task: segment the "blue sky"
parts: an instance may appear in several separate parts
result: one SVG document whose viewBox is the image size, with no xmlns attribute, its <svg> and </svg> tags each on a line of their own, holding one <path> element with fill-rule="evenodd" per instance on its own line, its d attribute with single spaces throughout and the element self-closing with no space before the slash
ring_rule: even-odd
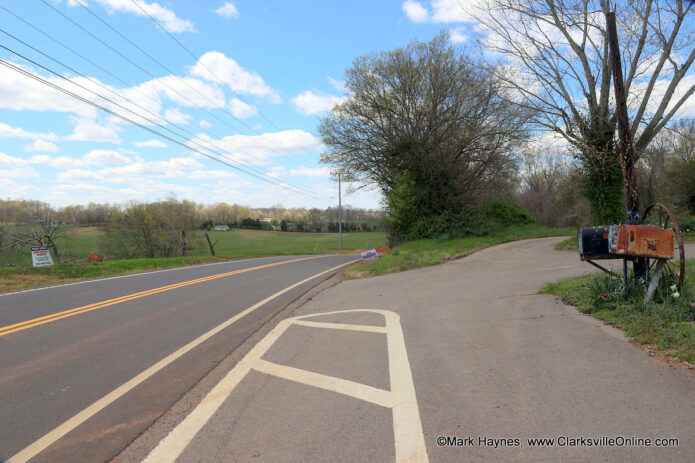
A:
<svg viewBox="0 0 695 463">
<path fill-rule="evenodd" d="M 321 148 L 316 127 L 321 116 L 345 94 L 342 84 L 344 72 L 355 57 L 371 52 L 396 48 L 415 38 L 426 41 L 444 28 L 453 30 L 455 40 L 460 30 L 436 21 L 416 21 L 419 13 L 400 1 L 194 1 L 173 0 L 138 2 L 194 54 L 195 60 L 129 0 L 45 0 L 52 6 L 136 63 L 147 72 L 127 62 L 39 0 L 4 0 L 1 5 L 42 31 L 69 46 L 118 78 L 111 76 L 57 44 L 0 8 L 0 28 L 89 77 L 84 79 L 0 32 L 0 43 L 121 104 L 173 130 L 185 129 L 199 137 L 198 142 L 229 154 L 234 163 L 313 192 L 313 196 L 260 181 L 83 104 L 6 67 L 0 67 L 0 197 L 38 199 L 57 206 L 91 202 L 123 203 L 129 200 L 154 200 L 171 195 L 204 203 L 223 201 L 261 207 L 279 204 L 289 207 L 327 207 L 337 204 L 337 186 L 329 180 L 328 168 L 318 163 Z M 130 113 L 2 49 L 0 58 L 22 69 L 130 117 Z M 378 208 L 380 198 L 376 191 L 361 191 L 344 199 L 355 207 Z M 156 64 L 79 6 L 80 2 L 162 63 L 171 73 Z M 140 119 L 148 126 L 165 134 L 163 129 Z"/>
</svg>

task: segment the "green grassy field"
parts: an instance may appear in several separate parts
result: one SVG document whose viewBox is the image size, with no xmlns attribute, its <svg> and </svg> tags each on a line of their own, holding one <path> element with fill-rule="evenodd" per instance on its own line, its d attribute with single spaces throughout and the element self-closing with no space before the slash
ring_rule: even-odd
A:
<svg viewBox="0 0 695 463">
<path fill-rule="evenodd" d="M 275 255 L 318 254 L 339 252 L 338 233 L 306 233 L 280 232 L 238 229 L 233 229 L 228 231 L 209 231 L 210 239 L 215 245 L 216 257 L 229 258 L 257 257 Z M 62 260 L 68 258 L 73 261 L 85 260 L 92 252 L 105 256 L 109 260 L 108 251 L 102 248 L 101 239 L 105 232 L 93 227 L 66 228 L 56 242 Z M 385 246 L 387 241 L 386 235 L 381 232 L 367 232 L 363 233 L 343 233 L 343 248 L 345 252 Z M 195 258 L 212 257 L 202 231 L 196 229 L 189 238 L 196 246 L 186 254 Z M 6 258 L 5 263 L 31 266 L 31 254 L 26 249 Z"/>
<path fill-rule="evenodd" d="M 375 262 L 366 264 L 360 263 L 345 270 L 344 274 L 349 278 L 360 278 L 402 271 L 437 264 L 453 257 L 463 255 L 480 249 L 509 241 L 554 236 L 563 236 L 576 234 L 575 228 L 553 228 L 533 224 L 513 226 L 493 232 L 487 235 L 445 240 L 429 239 L 409 242 L 395 248 Z"/>
<path fill-rule="evenodd" d="M 212 257 L 202 231 L 195 231 L 192 241 L 198 244 L 185 257 L 115 260 L 107 258 L 104 262 L 92 263 L 84 262 L 90 253 L 105 254 L 101 248 L 101 237 L 104 232 L 92 227 L 66 229 L 56 243 L 62 259 L 70 258 L 71 262 L 42 268 L 32 268 L 29 250 L 6 257 L 0 264 L 13 264 L 12 268 L 0 265 L 0 292 L 35 286 L 70 282 L 84 279 L 119 275 L 192 264 L 220 261 L 231 259 L 283 255 L 324 254 L 338 252 L 338 235 L 334 233 L 293 233 L 235 229 L 223 232 L 210 232 L 210 237 L 215 245 L 216 256 Z M 384 247 L 388 240 L 383 232 L 343 233 L 343 253 L 352 253 L 375 247 Z"/>
<path fill-rule="evenodd" d="M 655 346 L 668 354 L 695 364 L 695 260 L 690 258 L 687 262 L 685 286 L 676 296 L 670 288 L 660 291 L 646 309 L 643 300 L 645 289 L 643 285 L 638 283 L 630 283 L 624 290 L 622 279 L 605 274 L 590 275 L 547 284 L 541 291 L 559 296 L 566 302 L 577 307 L 582 312 L 621 328 L 631 337 L 640 343 Z"/>
</svg>

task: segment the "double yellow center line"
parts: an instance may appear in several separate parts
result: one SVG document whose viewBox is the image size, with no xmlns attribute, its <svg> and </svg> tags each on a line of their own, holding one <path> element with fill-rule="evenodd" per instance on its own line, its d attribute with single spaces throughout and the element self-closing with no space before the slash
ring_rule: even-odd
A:
<svg viewBox="0 0 695 463">
<path fill-rule="evenodd" d="M 11 325 L 0 327 L 0 337 L 65 318 L 70 317 L 117 304 L 176 289 L 221 278 L 291 263 L 317 258 L 320 256 L 313 256 L 257 266 L 214 275 L 165 286 L 120 297 L 99 302 L 75 308 L 33 319 Z"/>
</svg>

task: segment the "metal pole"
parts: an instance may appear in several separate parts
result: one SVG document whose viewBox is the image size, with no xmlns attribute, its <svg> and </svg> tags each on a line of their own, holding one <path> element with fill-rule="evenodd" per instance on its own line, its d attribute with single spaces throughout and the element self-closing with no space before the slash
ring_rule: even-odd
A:
<svg viewBox="0 0 695 463">
<path fill-rule="evenodd" d="M 340 172 L 338 172 L 339 194 L 339 209 L 338 213 L 339 227 L 339 251 L 343 251 L 342 230 L 342 212 L 341 189 L 341 183 Z"/>
</svg>

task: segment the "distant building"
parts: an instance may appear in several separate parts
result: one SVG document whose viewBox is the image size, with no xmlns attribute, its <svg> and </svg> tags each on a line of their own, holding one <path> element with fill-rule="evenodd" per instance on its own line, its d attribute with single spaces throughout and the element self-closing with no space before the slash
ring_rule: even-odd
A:
<svg viewBox="0 0 695 463">
<path fill-rule="evenodd" d="M 229 226 L 225 225 L 216 225 L 215 227 L 214 225 L 214 230 L 217 231 L 227 231 L 229 230 Z"/>
</svg>

